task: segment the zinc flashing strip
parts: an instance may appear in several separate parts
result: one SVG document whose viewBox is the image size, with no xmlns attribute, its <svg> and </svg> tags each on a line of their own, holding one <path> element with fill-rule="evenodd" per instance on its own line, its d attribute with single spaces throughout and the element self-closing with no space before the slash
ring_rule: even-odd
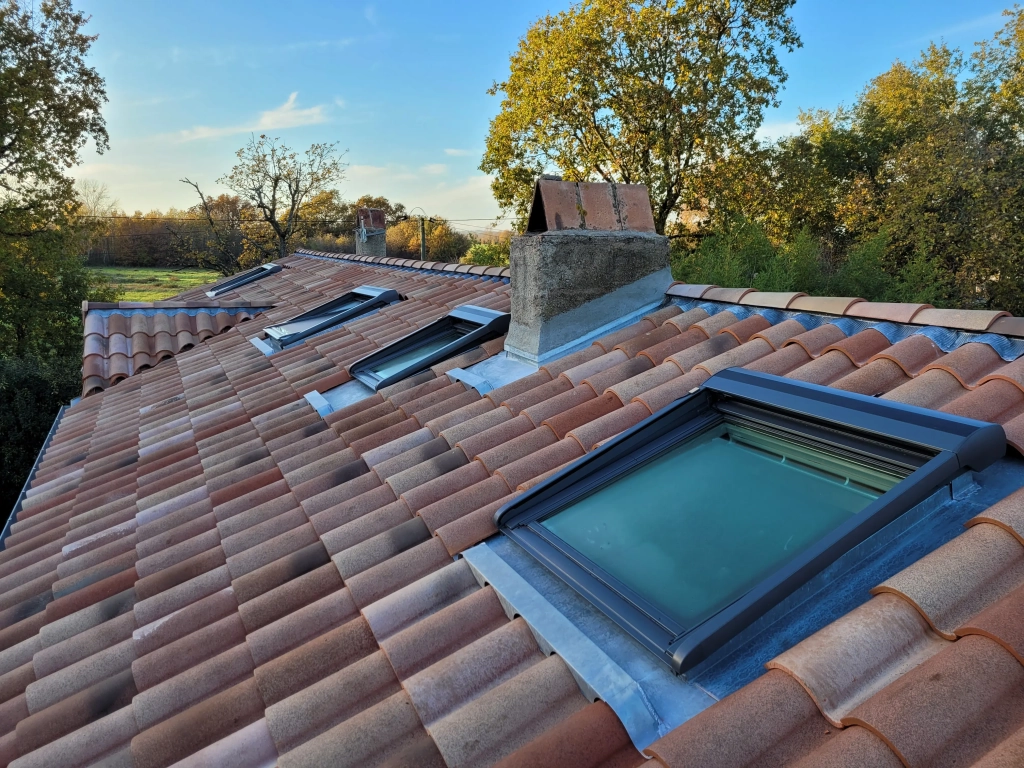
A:
<svg viewBox="0 0 1024 768">
<path fill-rule="evenodd" d="M 56 432 L 69 405 L 61 407 L 39 452 L 22 488 L 15 504 L 0 534 L 0 551 L 4 550 L 6 541 L 11 532 L 11 527 L 22 507 L 24 500 L 37 471 L 38 467 Z"/>
<path fill-rule="evenodd" d="M 484 543 L 462 552 L 481 586 L 491 584 L 510 618 L 520 616 L 527 622 L 541 647 L 547 654 L 558 654 L 571 670 L 585 696 L 591 701 L 602 700 L 609 705 L 626 728 L 634 745 L 641 751 L 670 730 L 669 726 L 660 718 L 640 685 L 511 567 Z"/>
<path fill-rule="evenodd" d="M 542 365 L 570 354 L 590 345 L 596 340 L 613 332 L 637 322 L 647 315 L 665 306 L 667 302 L 663 299 L 658 299 L 628 314 L 617 318 L 593 330 L 586 334 L 538 356 L 510 347 L 506 341 L 505 350 L 510 359 L 532 366 L 536 369 Z"/>
</svg>

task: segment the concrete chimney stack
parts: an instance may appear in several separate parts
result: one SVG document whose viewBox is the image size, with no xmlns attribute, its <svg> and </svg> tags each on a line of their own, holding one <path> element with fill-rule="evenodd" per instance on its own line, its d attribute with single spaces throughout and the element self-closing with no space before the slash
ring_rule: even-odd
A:
<svg viewBox="0 0 1024 768">
<path fill-rule="evenodd" d="M 382 257 L 386 255 L 386 219 L 384 210 L 361 207 L 357 211 L 358 227 L 355 231 L 356 249 L 356 255 L 378 256 Z"/>
<path fill-rule="evenodd" d="M 512 296 L 512 319 L 505 349 L 515 357 L 538 365 L 566 353 L 574 342 L 612 322 L 661 302 L 671 281 L 668 237 L 656 234 L 647 188 L 642 185 L 572 182 L 542 177 L 537 183 L 526 233 L 512 240 L 510 261 Z"/>
</svg>

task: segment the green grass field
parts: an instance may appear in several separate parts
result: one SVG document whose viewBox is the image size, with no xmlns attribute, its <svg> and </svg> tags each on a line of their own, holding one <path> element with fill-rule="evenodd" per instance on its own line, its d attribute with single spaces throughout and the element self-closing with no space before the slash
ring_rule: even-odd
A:
<svg viewBox="0 0 1024 768">
<path fill-rule="evenodd" d="M 103 276 L 119 290 L 123 292 L 122 301 L 156 301 L 168 298 L 191 288 L 219 280 L 220 276 L 216 271 L 192 269 L 144 268 L 110 267 L 91 267 L 90 271 Z"/>
</svg>

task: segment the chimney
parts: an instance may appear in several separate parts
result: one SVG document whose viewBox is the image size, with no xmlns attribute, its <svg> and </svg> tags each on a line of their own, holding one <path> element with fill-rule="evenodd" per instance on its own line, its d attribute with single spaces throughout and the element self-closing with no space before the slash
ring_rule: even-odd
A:
<svg viewBox="0 0 1024 768">
<path fill-rule="evenodd" d="M 512 296 L 512 319 L 505 349 L 515 357 L 539 365 L 574 350 L 580 339 L 628 315 L 659 305 L 671 280 L 668 237 L 656 234 L 648 192 L 644 185 L 572 182 L 543 177 L 537 183 L 525 234 L 512 240 L 510 261 Z"/>
<path fill-rule="evenodd" d="M 385 212 L 380 209 L 362 207 L 357 210 L 358 227 L 355 231 L 356 249 L 356 255 L 381 256 L 386 256 L 386 227 Z"/>
</svg>

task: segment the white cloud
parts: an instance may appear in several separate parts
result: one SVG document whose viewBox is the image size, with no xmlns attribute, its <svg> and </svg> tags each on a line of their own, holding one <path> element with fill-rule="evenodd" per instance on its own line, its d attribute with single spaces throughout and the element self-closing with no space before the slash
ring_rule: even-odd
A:
<svg viewBox="0 0 1024 768">
<path fill-rule="evenodd" d="M 334 102 L 335 106 L 344 109 L 347 105 L 345 100 L 339 97 L 335 97 Z"/>
<path fill-rule="evenodd" d="M 472 150 L 464 149 L 454 149 L 450 148 L 444 150 L 445 154 L 449 156 L 458 157 L 468 156 L 472 154 Z"/>
<path fill-rule="evenodd" d="M 375 6 L 371 4 L 364 8 L 364 17 L 371 25 L 376 26 L 378 23 L 378 18 Z"/>
<path fill-rule="evenodd" d="M 932 32 L 927 35 L 908 41 L 910 43 L 922 43 L 934 41 L 944 38 L 955 37 L 964 33 L 982 29 L 990 29 L 999 27 L 1004 19 L 1002 12 L 987 14 L 941 29 Z"/>
<path fill-rule="evenodd" d="M 284 104 L 273 109 L 262 112 L 255 122 L 243 125 L 214 127 L 208 126 L 198 126 L 180 131 L 176 136 L 179 141 L 184 142 L 228 136 L 257 131 L 271 131 L 325 123 L 328 119 L 324 104 L 306 108 L 296 107 L 298 92 L 292 92 Z"/>
<path fill-rule="evenodd" d="M 438 163 L 439 164 L 430 164 L 420 167 L 421 172 L 431 175 L 442 175 L 448 172 L 447 165 Z"/>
<path fill-rule="evenodd" d="M 764 141 L 773 141 L 796 134 L 800 131 L 800 126 L 798 122 L 794 121 L 786 122 L 770 122 L 762 124 L 756 132 L 757 139 Z"/>
</svg>

